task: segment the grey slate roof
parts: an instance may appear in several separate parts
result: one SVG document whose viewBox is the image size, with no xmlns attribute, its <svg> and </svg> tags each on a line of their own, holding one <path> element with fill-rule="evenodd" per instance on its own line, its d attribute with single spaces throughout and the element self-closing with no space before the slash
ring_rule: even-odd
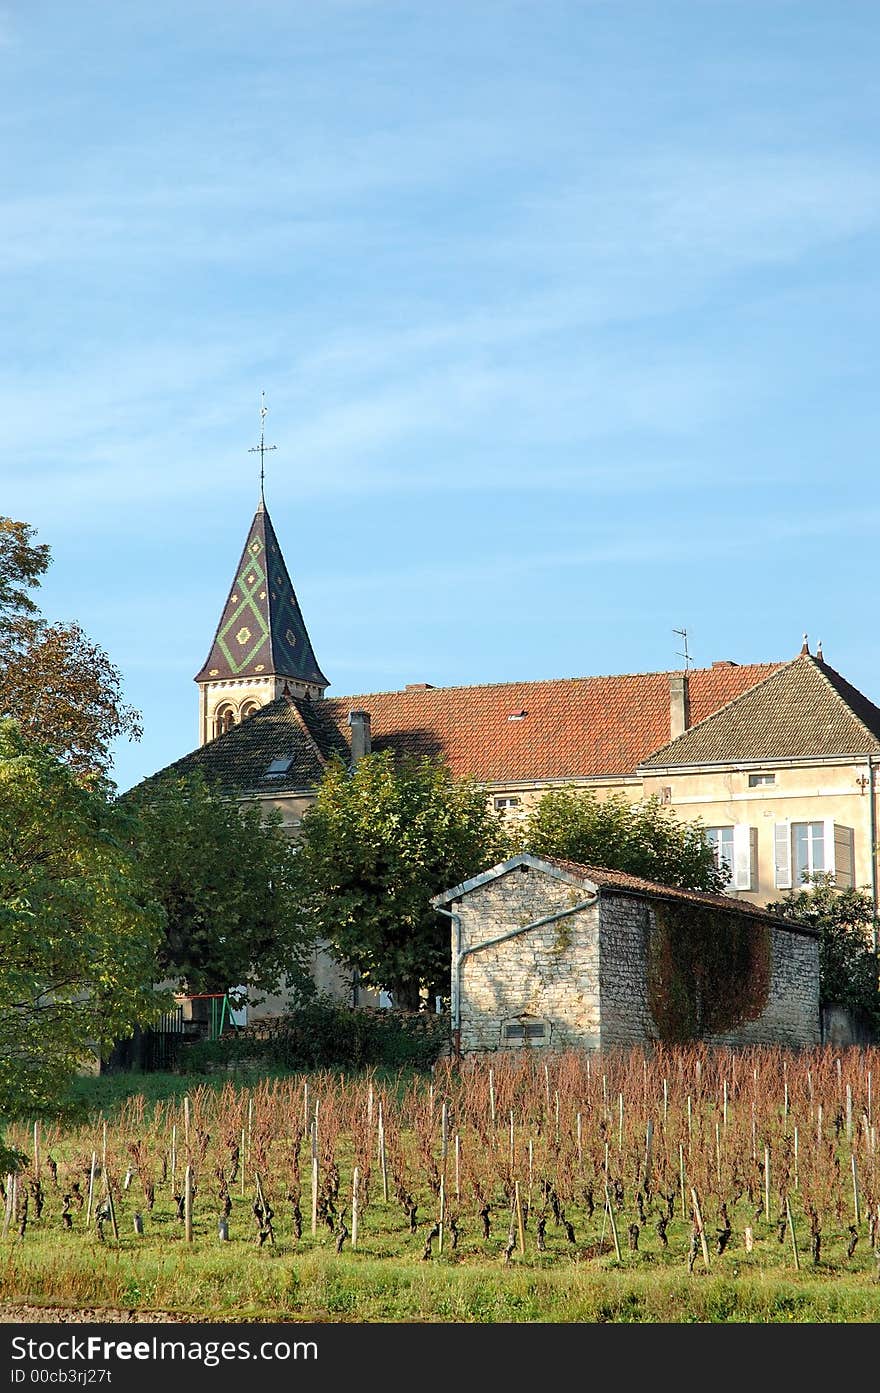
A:
<svg viewBox="0 0 880 1393">
<path fill-rule="evenodd" d="M 642 770 L 819 757 L 880 753 L 880 709 L 820 658 L 803 653 L 645 759 L 638 766 Z"/>
<path fill-rule="evenodd" d="M 146 790 L 150 783 L 165 777 L 182 777 L 198 772 L 229 794 L 267 794 L 309 789 L 319 782 L 328 759 L 335 752 L 347 761 L 351 750 L 334 722 L 321 709 L 322 703 L 282 695 L 230 730 L 181 758 L 137 786 L 139 790 Z M 274 776 L 267 773 L 271 762 L 290 758 L 288 770 Z"/>
</svg>

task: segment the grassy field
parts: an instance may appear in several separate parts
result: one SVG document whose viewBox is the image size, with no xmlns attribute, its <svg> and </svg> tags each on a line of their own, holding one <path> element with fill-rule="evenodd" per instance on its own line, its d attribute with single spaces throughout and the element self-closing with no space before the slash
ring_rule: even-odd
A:
<svg viewBox="0 0 880 1393">
<path fill-rule="evenodd" d="M 703 1074 L 700 1092 L 664 1086 L 661 1105 L 636 1106 L 633 1064 L 610 1063 L 601 1083 L 567 1074 L 541 1079 L 535 1100 L 526 1073 L 471 1076 L 463 1089 L 451 1079 L 310 1076 L 230 1084 L 175 1076 L 118 1076 L 78 1083 L 71 1122 L 40 1127 L 40 1216 L 33 1162 L 18 1186 L 31 1199 L 22 1233 L 20 1200 L 0 1242 L 0 1304 L 193 1313 L 206 1320 L 522 1322 L 873 1322 L 880 1320 L 880 1291 L 871 1124 L 848 1137 L 846 1114 L 825 1109 L 833 1174 L 826 1175 L 825 1153 L 808 1156 L 806 1096 L 789 1072 L 783 1104 L 765 1095 L 778 1069 L 767 1059 L 759 1093 L 768 1107 L 756 1115 L 753 1094 L 724 1080 L 725 1112 L 719 1108 L 716 1083 Z M 820 1079 L 852 1109 L 868 1074 L 861 1056 L 845 1074 L 818 1058 L 810 1082 L 817 1111 Z M 89 1221 L 73 1190 L 86 1201 L 92 1153 L 103 1153 L 117 1224 Z M 311 1135 L 303 1127 L 318 1102 L 318 1219 L 312 1234 Z M 180 1202 L 186 1158 L 196 1178 L 191 1242 L 186 1242 Z M 374 1141 L 380 1100 L 387 1132 L 388 1201 L 384 1197 Z M 689 1194 L 693 1183 L 702 1201 L 707 1252 L 697 1247 Z M 821 1217 L 821 1254 L 811 1261 L 808 1213 L 816 1205 Z M 351 1247 L 354 1165 L 361 1179 L 357 1249 Z M 649 1183 L 643 1156 L 647 1115 L 657 1116 Z M 851 1154 L 863 1189 L 858 1225 L 851 1211 Z M 272 1235 L 259 1245 L 259 1193 L 271 1207 Z M 446 1219 L 442 1252 L 437 1232 L 438 1176 L 442 1176 Z M 772 1147 L 773 1187 L 765 1192 L 760 1160 Z M 32 1128 L 21 1126 L 12 1137 L 33 1152 Z M 723 1204 L 731 1229 L 718 1251 Z M 218 1237 L 218 1218 L 226 1209 L 229 1240 Z M 614 1182 L 607 1206 L 600 1197 L 605 1177 Z M 512 1195 L 518 1193 L 523 1219 L 521 1239 Z M 678 1164 L 688 1167 L 683 1203 Z M 96 1179 L 93 1211 L 105 1192 Z"/>
</svg>

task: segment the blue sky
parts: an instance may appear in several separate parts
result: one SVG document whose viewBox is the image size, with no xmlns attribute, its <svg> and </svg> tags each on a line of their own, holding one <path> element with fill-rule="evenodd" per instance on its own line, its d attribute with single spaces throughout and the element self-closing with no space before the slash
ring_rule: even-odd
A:
<svg viewBox="0 0 880 1393">
<path fill-rule="evenodd" d="M 676 668 L 683 625 L 696 663 L 790 658 L 807 630 L 836 668 L 880 702 L 880 657 L 871 620 L 876 595 L 880 178 L 878 135 L 880 9 L 874 1 L 748 0 L 311 0 L 0 1 L 0 511 L 30 522 L 54 552 L 40 600 L 50 618 L 77 619 L 123 671 L 127 696 L 144 714 L 144 741 L 119 747 L 115 775 L 122 789 L 189 750 L 196 740 L 196 672 L 206 657 L 258 497 L 259 391 L 267 391 L 267 499 L 319 661 L 336 696 L 429 681 L 439 685 Z"/>
</svg>

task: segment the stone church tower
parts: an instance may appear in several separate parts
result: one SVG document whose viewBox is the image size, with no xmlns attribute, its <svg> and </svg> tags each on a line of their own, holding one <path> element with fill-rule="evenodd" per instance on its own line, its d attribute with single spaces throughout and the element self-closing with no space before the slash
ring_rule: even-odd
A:
<svg viewBox="0 0 880 1393">
<path fill-rule="evenodd" d="M 320 700 L 328 684 L 317 663 L 285 562 L 262 493 L 206 663 L 194 679 L 199 687 L 199 745 L 204 745 L 285 692 L 297 697 Z"/>
</svg>

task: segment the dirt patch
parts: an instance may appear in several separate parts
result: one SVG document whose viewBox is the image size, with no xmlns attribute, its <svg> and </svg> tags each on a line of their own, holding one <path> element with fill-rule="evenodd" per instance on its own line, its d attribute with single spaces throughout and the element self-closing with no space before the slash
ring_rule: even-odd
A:
<svg viewBox="0 0 880 1393">
<path fill-rule="evenodd" d="M 0 1302 L 0 1323 L 26 1324 L 35 1323 L 80 1323 L 93 1324 L 116 1323 L 220 1323 L 215 1315 L 209 1318 L 202 1315 L 161 1311 L 128 1310 L 109 1308 L 73 1308 L 11 1304 Z"/>
</svg>

